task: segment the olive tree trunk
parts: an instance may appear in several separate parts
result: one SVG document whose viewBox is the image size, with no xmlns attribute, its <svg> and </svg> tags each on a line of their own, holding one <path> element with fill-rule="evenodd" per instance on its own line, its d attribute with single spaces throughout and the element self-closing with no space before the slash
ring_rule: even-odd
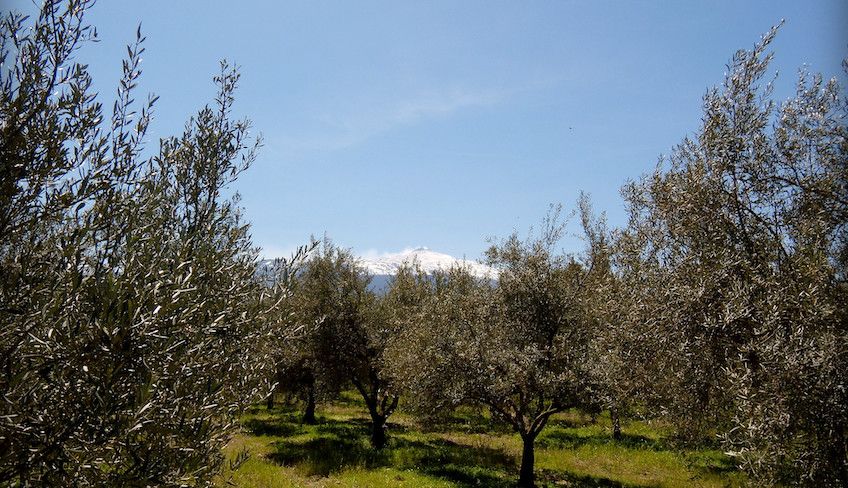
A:
<svg viewBox="0 0 848 488">
<path fill-rule="evenodd" d="M 535 459 L 534 447 L 535 435 L 531 434 L 522 434 L 523 447 L 522 454 L 518 486 L 522 488 L 530 488 L 535 487 L 534 465 Z"/>
<path fill-rule="evenodd" d="M 315 397 L 315 387 L 314 382 L 307 387 L 307 391 L 306 406 L 303 418 L 303 423 L 310 425 L 313 425 L 317 423 L 315 415 L 316 402 Z"/>
<path fill-rule="evenodd" d="M 372 422 L 371 443 L 374 448 L 378 450 L 386 446 L 386 417 L 372 412 L 371 416 L 372 418 Z"/>
<path fill-rule="evenodd" d="M 617 441 L 622 439 L 622 435 L 620 423 L 620 416 L 618 406 L 614 403 L 610 410 L 611 417 L 613 430 L 613 439 L 617 440 Z"/>
</svg>

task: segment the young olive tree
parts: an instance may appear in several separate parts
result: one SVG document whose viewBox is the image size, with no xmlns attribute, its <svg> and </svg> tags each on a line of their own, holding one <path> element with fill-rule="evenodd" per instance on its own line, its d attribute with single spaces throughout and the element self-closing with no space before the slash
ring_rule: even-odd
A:
<svg viewBox="0 0 848 488">
<path fill-rule="evenodd" d="M 376 295 L 368 289 L 370 279 L 358 264 L 352 254 L 325 241 L 318 253 L 309 261 L 299 281 L 297 294 L 301 297 L 297 302 L 300 309 L 298 313 L 304 325 L 318 324 L 305 347 L 314 362 L 311 366 L 316 378 L 325 385 L 335 385 L 335 389 L 351 383 L 362 396 L 372 421 L 371 443 L 378 450 L 386 445 L 386 421 L 398 406 L 398 397 L 392 385 L 393 381 L 383 359 L 384 352 L 394 336 L 388 317 L 387 309 Z"/>
<path fill-rule="evenodd" d="M 181 136 L 164 139 L 156 156 L 145 158 L 143 144 L 155 96 L 136 113 L 132 94 L 140 74 L 141 36 L 130 46 L 111 117 L 104 118 L 85 65 L 72 60 L 79 44 L 95 35 L 83 20 L 93 1 L 46 1 L 34 21 L 15 13 L 4 15 L 0 30 L 0 284 L 0 484 L 63 486 L 144 485 L 179 486 L 208 484 L 224 460 L 220 451 L 237 426 L 237 414 L 268 387 L 263 384 L 268 325 L 278 319 L 276 306 L 285 296 L 284 288 L 267 288 L 254 279 L 256 255 L 235 199 L 226 199 L 221 192 L 253 161 L 255 145 L 248 145 L 248 121 L 232 121 L 230 114 L 238 75 L 225 65 L 215 81 L 219 89 L 215 105 L 198 111 Z"/>
<path fill-rule="evenodd" d="M 506 422 L 521 436 L 523 447 L 519 479 L 520 486 L 534 486 L 534 441 L 553 414 L 589 401 L 588 374 L 585 370 L 588 351 L 588 330 L 580 312 L 580 300 L 588 270 L 574 260 L 554 253 L 562 230 L 553 215 L 546 223 L 541 236 L 523 241 L 514 235 L 488 251 L 488 263 L 500 271 L 495 285 L 490 279 L 473 277 L 467 270 L 457 268 L 433 278 L 432 299 L 424 304 L 426 321 L 419 327 L 405 331 L 403 342 L 407 348 L 406 364 L 403 368 L 405 381 L 413 395 L 439 409 L 470 402 L 488 407 L 494 416 Z"/>
<path fill-rule="evenodd" d="M 703 125 L 695 137 L 685 139 L 654 173 L 623 189 L 632 213 L 619 263 L 630 295 L 642 298 L 630 302 L 633 309 L 624 315 L 634 328 L 656 338 L 654 363 L 664 365 L 667 373 L 656 378 L 671 413 L 679 419 L 694 419 L 689 429 L 697 433 L 717 433 L 728 451 L 760 482 L 824 486 L 848 485 L 848 345 L 848 276 L 846 272 L 848 236 L 848 138 L 846 97 L 837 82 L 801 71 L 795 96 L 777 106 L 771 99 L 771 84 L 760 85 L 772 55 L 765 52 L 777 29 L 773 29 L 752 50 L 735 53 L 722 88 L 710 90 L 704 98 Z"/>
<path fill-rule="evenodd" d="M 339 318 L 336 304 L 345 299 L 336 285 L 342 280 L 334 260 L 336 249 L 326 238 L 322 244 L 313 239 L 311 245 L 302 248 L 303 265 L 291 274 L 291 298 L 286 302 L 291 312 L 289 324 L 281 337 L 274 355 L 274 371 L 276 387 L 267 400 L 269 409 L 273 407 L 275 393 L 283 393 L 290 396 L 299 396 L 304 404 L 303 422 L 310 425 L 318 423 L 315 414 L 318 401 L 335 398 L 345 383 L 345 378 L 335 363 L 325 355 L 331 332 L 330 322 Z M 318 249 L 317 255 L 312 252 Z"/>
<path fill-rule="evenodd" d="M 636 402 L 642 387 L 641 376 L 633 374 L 631 370 L 638 362 L 634 356 L 638 350 L 632 328 L 619 316 L 625 307 L 622 294 L 622 281 L 615 271 L 614 263 L 615 251 L 615 235 L 607 227 L 605 214 L 595 216 L 588 195 L 582 194 L 578 202 L 578 208 L 586 244 L 584 261 L 590 264 L 591 272 L 587 274 L 584 293 L 580 294 L 580 309 L 588 328 L 590 361 L 587 366 L 593 393 L 593 414 L 605 408 L 609 410 L 612 424 L 612 435 L 615 440 L 622 439 L 620 416 L 627 413 L 630 405 Z"/>
<path fill-rule="evenodd" d="M 274 354 L 274 373 L 275 387 L 266 399 L 266 405 L 269 410 L 274 408 L 276 394 L 285 394 L 288 402 L 294 397 L 299 397 L 304 404 L 303 423 L 310 425 L 317 424 L 316 411 L 317 403 L 321 400 L 331 398 L 338 393 L 338 389 L 324 383 L 322 378 L 318 373 L 318 366 L 315 359 L 310 353 L 310 347 L 313 343 L 310 337 L 310 331 L 302 327 L 287 340 L 283 337 L 282 346 Z"/>
</svg>

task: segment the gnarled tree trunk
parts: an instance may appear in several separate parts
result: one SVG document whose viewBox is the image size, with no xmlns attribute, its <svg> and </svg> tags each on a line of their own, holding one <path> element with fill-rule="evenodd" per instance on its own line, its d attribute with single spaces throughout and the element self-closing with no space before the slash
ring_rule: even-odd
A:
<svg viewBox="0 0 848 488">
<path fill-rule="evenodd" d="M 309 384 L 307 388 L 306 408 L 304 413 L 303 420 L 304 424 L 313 425 L 317 423 L 315 415 L 316 402 L 315 397 L 315 387 L 314 382 Z"/>
<path fill-rule="evenodd" d="M 379 450 L 385 447 L 387 441 L 386 436 L 386 417 L 372 412 L 372 422 L 371 443 L 374 448 Z"/>
<path fill-rule="evenodd" d="M 381 383 L 377 375 L 372 373 L 370 382 L 367 387 L 357 379 L 353 379 L 353 383 L 363 397 L 372 420 L 371 437 L 371 443 L 374 448 L 379 450 L 385 447 L 387 439 L 386 432 L 386 422 L 388 418 L 398 406 L 399 397 L 390 393 L 385 390 L 385 385 Z"/>
<path fill-rule="evenodd" d="M 521 434 L 523 446 L 518 486 L 522 488 L 530 488 L 535 487 L 534 464 L 535 458 L 534 447 L 535 435 L 529 434 Z"/>
</svg>

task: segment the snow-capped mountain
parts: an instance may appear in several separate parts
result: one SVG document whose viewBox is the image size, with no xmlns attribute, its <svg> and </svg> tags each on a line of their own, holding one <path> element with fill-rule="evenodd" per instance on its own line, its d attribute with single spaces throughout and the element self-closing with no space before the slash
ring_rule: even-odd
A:
<svg viewBox="0 0 848 488">
<path fill-rule="evenodd" d="M 481 278 L 497 279 L 496 270 L 479 262 L 463 259 L 459 259 L 447 254 L 436 252 L 424 247 L 420 247 L 413 249 L 408 249 L 398 253 L 385 254 L 375 257 L 359 257 L 357 262 L 373 277 L 368 288 L 379 293 L 385 291 L 392 279 L 403 265 L 408 264 L 413 265 L 417 264 L 423 272 L 429 274 L 439 270 L 448 270 L 456 266 L 464 267 L 472 274 Z"/>
<path fill-rule="evenodd" d="M 402 266 L 407 264 L 420 266 L 422 271 L 429 274 L 439 270 L 447 270 L 455 266 L 464 267 L 472 274 L 478 277 L 496 277 L 495 270 L 483 264 L 469 260 L 455 258 L 447 254 L 436 252 L 424 247 L 405 250 L 399 253 L 386 254 L 375 257 L 361 257 L 357 260 L 369 274 L 377 276 L 382 275 L 395 275 Z"/>
<path fill-rule="evenodd" d="M 413 265 L 417 264 L 423 272 L 429 274 L 439 270 L 448 270 L 456 266 L 465 268 L 474 276 L 496 280 L 497 276 L 496 270 L 486 265 L 470 260 L 456 258 L 447 254 L 437 252 L 424 247 L 413 248 L 396 253 L 385 254 L 374 257 L 358 257 L 357 260 L 359 264 L 372 278 L 369 288 L 378 292 L 386 290 L 390 282 L 404 264 Z M 273 260 L 260 260 L 257 275 L 267 277 L 273 273 Z"/>
</svg>

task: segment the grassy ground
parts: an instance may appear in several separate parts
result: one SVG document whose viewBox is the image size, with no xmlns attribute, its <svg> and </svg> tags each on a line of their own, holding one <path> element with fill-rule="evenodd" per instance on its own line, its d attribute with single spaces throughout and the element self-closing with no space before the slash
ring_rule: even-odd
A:
<svg viewBox="0 0 848 488">
<path fill-rule="evenodd" d="M 390 417 L 389 446 L 380 452 L 374 451 L 368 444 L 368 417 L 363 404 L 352 394 L 347 394 L 339 401 L 319 409 L 319 424 L 314 426 L 301 425 L 298 410 L 286 407 L 269 411 L 258 405 L 244 417 L 245 433 L 234 439 L 227 449 L 227 456 L 234 459 L 242 450 L 250 454 L 249 459 L 234 470 L 226 468 L 220 484 L 244 487 L 511 487 L 516 483 L 521 450 L 519 437 L 472 410 L 458 412 L 446 425 L 423 428 L 401 411 Z M 741 485 L 744 480 L 726 456 L 715 450 L 674 451 L 666 446 L 663 429 L 643 422 L 630 422 L 623 425 L 624 439 L 616 442 L 611 439 L 608 417 L 600 417 L 595 424 L 577 413 L 570 412 L 554 417 L 537 440 L 536 471 L 539 486 L 662 487 L 691 486 L 716 487 Z"/>
</svg>

